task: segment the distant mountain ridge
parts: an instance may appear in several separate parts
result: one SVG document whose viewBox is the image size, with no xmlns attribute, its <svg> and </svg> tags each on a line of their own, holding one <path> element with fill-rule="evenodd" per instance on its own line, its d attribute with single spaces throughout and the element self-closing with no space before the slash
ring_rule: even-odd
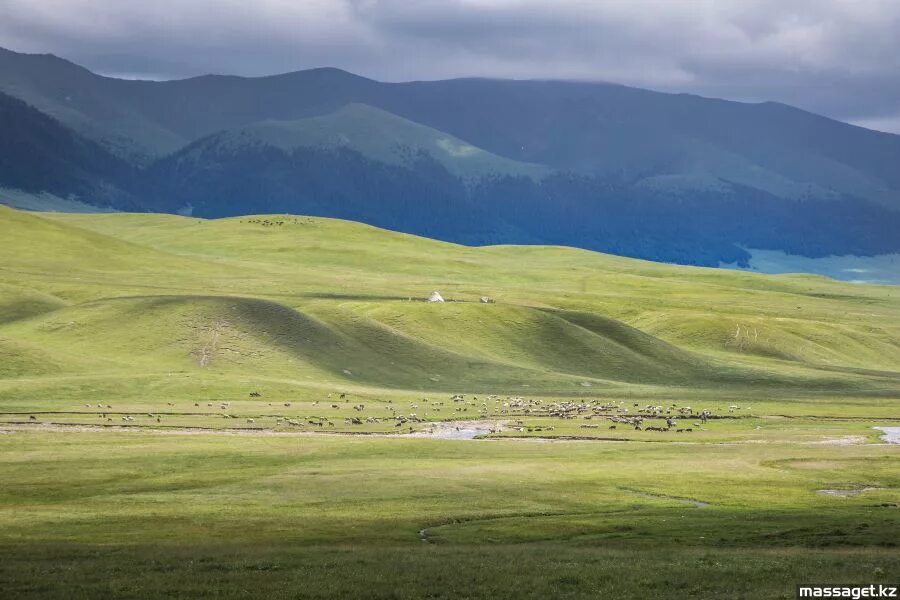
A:
<svg viewBox="0 0 900 600">
<path fill-rule="evenodd" d="M 218 144 L 240 146 L 254 143 L 275 147 L 289 152 L 299 148 L 330 149 L 349 148 L 358 151 L 369 159 L 387 164 L 409 165 L 420 152 L 430 155 L 453 175 L 467 179 L 496 175 L 519 175 L 539 177 L 549 174 L 552 169 L 539 165 L 519 162 L 492 154 L 447 134 L 402 118 L 385 111 L 363 104 L 351 103 L 327 114 L 290 121 L 270 120 L 260 121 L 238 129 L 225 131 L 211 136 Z"/>
<path fill-rule="evenodd" d="M 121 165 L 94 177 L 110 185 L 81 187 L 74 195 L 83 202 L 105 206 L 116 204 L 152 211 L 191 211 L 198 216 L 224 216 L 265 212 L 295 212 L 349 218 L 419 234 L 468 243 L 543 243 L 564 244 L 646 258 L 693 264 L 746 263 L 748 246 L 811 256 L 897 252 L 900 248 L 900 136 L 867 130 L 776 103 L 751 104 L 657 92 L 604 83 L 470 79 L 386 84 L 329 67 L 259 78 L 212 75 L 173 81 L 126 81 L 100 76 L 61 58 L 0 50 L 0 91 L 22 100 L 136 173 L 121 185 Z M 95 191 L 111 187 L 122 192 L 114 202 Z M 7 175 L 0 187 L 17 187 Z"/>
<path fill-rule="evenodd" d="M 113 155 L 97 143 L 86 139 L 20 100 L 0 92 L 0 121 L 2 128 L 0 139 L 0 186 L 35 193 L 49 193 L 61 198 L 74 197 L 89 198 L 98 206 L 130 210 L 140 209 L 142 205 L 125 190 L 136 169 L 123 160 Z"/>
</svg>

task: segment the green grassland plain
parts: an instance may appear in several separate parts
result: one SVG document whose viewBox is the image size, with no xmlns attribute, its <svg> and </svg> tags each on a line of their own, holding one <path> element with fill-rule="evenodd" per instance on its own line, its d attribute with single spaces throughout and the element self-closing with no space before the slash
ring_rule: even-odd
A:
<svg viewBox="0 0 900 600">
<path fill-rule="evenodd" d="M 900 580 L 900 446 L 883 443 L 875 426 L 900 426 L 900 300 L 897 287 L 847 284 L 807 275 L 774 276 L 664 265 L 563 248 L 501 246 L 472 249 L 325 218 L 272 215 L 210 221 L 165 215 L 27 213 L 0 207 L 0 577 L 4 597 L 417 598 L 429 597 L 792 598 L 797 581 L 883 582 Z M 475 422 L 481 440 L 442 439 Z M 423 301 L 435 289 L 449 301 L 442 305 Z"/>
</svg>

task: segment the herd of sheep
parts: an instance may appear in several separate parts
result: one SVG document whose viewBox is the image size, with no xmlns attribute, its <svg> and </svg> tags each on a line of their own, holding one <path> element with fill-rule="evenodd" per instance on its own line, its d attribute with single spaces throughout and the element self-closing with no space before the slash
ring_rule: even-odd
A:
<svg viewBox="0 0 900 600">
<path fill-rule="evenodd" d="M 326 394 L 331 413 L 345 408 L 354 412 L 342 419 L 344 428 L 352 429 L 358 426 L 368 426 L 368 430 L 413 432 L 430 423 L 452 420 L 463 421 L 490 418 L 503 420 L 512 431 L 523 433 L 548 432 L 556 429 L 545 420 L 580 420 L 579 429 L 595 430 L 604 427 L 614 430 L 620 427 L 643 431 L 689 433 L 704 427 L 710 419 L 720 418 L 707 409 L 698 410 L 673 403 L 667 406 L 634 403 L 628 407 L 623 401 L 593 400 L 588 399 L 552 401 L 511 396 L 489 395 L 485 396 L 454 394 L 439 400 L 425 397 L 409 402 L 405 408 L 389 399 L 375 406 L 375 414 L 367 414 L 367 404 L 357 402 L 351 405 L 347 393 Z M 245 423 L 257 429 L 269 422 L 272 429 L 305 428 L 336 428 L 334 415 L 290 416 L 280 414 L 244 416 Z M 150 422 L 161 423 L 165 417 L 208 417 L 211 413 L 195 411 L 190 413 L 149 412 L 145 415 Z M 207 408 L 219 407 L 221 418 L 236 419 L 241 418 L 231 412 L 232 404 L 228 401 L 205 402 Z M 96 404 L 97 408 L 105 409 L 96 416 L 109 422 L 113 421 L 110 404 Z M 143 414 L 119 413 L 121 421 L 128 423 L 136 422 Z M 539 424 L 526 424 L 523 418 L 543 418 Z M 251 391 L 248 396 L 254 400 L 262 398 L 261 392 Z M 730 414 L 743 409 L 735 404 L 727 407 Z M 285 408 L 292 408 L 292 402 L 279 402 Z M 679 420 L 688 420 L 689 426 L 678 426 Z M 311 402 L 313 407 L 319 407 L 321 400 Z M 273 413 L 281 411 L 269 403 Z M 193 402 L 194 408 L 200 408 L 200 402 Z M 38 419 L 32 414 L 29 420 L 33 422 Z M 85 408 L 96 408 L 92 404 L 85 404 Z M 390 429 L 384 429 L 387 424 L 393 425 Z M 648 423 L 656 420 L 660 425 Z M 258 427 L 257 420 L 263 421 Z"/>
</svg>

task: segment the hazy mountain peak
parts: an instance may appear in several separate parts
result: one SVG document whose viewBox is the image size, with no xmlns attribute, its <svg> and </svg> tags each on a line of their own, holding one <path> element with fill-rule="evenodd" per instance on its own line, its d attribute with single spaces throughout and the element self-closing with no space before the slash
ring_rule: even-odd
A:
<svg viewBox="0 0 900 600">
<path fill-rule="evenodd" d="M 481 79 L 477 78 L 386 84 L 329 67 L 266 77 L 207 76 L 171 81 L 134 81 L 100 77 L 55 57 L 31 56 L 0 52 L 0 89 L 53 117 L 61 128 L 143 168 L 130 186 L 146 210 L 176 211 L 191 205 L 199 217 L 268 212 L 296 212 L 350 218 L 401 230 L 470 243 L 520 242 L 566 244 L 654 259 L 701 264 L 747 262 L 747 248 L 780 250 L 811 256 L 845 253 L 869 255 L 900 250 L 896 234 L 900 212 L 900 136 L 872 132 L 777 103 L 753 104 L 652 91 L 606 83 Z M 36 150 L 35 161 L 53 162 L 52 144 Z M 90 181 L 116 180 L 101 173 Z"/>
</svg>

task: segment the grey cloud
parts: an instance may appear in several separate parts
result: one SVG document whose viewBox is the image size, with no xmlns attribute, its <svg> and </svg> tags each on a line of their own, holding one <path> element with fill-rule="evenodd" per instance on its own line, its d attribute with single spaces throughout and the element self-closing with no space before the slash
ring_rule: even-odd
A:
<svg viewBox="0 0 900 600">
<path fill-rule="evenodd" d="M 234 0 L 157 0 L 152 3 L 115 0 L 0 0 L 0 45 L 19 51 L 52 52 L 108 74 L 155 78 L 180 77 L 208 72 L 256 75 L 327 65 L 386 80 L 431 79 L 462 76 L 604 80 L 668 91 L 680 91 L 752 101 L 777 100 L 868 126 L 894 128 L 900 120 L 900 2 L 889 0 L 430 0 L 257 0 L 251 3 Z"/>
</svg>

